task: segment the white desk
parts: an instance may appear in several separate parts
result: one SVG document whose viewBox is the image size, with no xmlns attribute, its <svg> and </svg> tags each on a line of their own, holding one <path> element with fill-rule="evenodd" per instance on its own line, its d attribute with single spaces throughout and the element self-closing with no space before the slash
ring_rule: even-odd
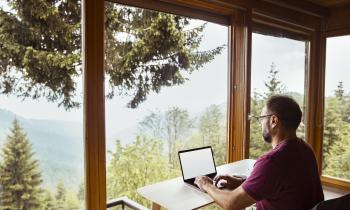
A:
<svg viewBox="0 0 350 210">
<path fill-rule="evenodd" d="M 143 187 L 138 189 L 137 192 L 152 202 L 152 210 L 158 210 L 162 207 L 171 210 L 185 210 L 196 209 L 205 206 L 214 202 L 212 198 L 207 194 L 189 186 L 184 183 L 182 177 L 175 178 Z M 217 167 L 217 174 L 234 174 L 249 175 L 256 160 L 246 159 L 239 161 L 233 163 L 227 164 Z"/>
</svg>

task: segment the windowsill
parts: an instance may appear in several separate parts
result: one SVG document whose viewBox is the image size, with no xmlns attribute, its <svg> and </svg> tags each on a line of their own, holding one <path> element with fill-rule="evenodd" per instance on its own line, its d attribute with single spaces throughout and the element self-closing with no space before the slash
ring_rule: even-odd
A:
<svg viewBox="0 0 350 210">
<path fill-rule="evenodd" d="M 325 200 L 327 200 L 339 197 L 347 194 L 350 193 L 350 191 L 339 189 L 323 185 L 323 189 Z"/>
</svg>

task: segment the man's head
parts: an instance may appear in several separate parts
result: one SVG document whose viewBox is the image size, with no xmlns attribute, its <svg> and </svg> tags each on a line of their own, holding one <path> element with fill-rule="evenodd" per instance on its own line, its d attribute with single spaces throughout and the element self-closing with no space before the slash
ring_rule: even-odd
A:
<svg viewBox="0 0 350 210">
<path fill-rule="evenodd" d="M 270 143 L 272 140 L 272 136 L 281 131 L 286 132 L 295 132 L 299 125 L 301 121 L 302 114 L 301 110 L 299 106 L 295 100 L 287 96 L 274 96 L 269 98 L 265 106 L 261 112 L 261 121 L 262 127 L 263 137 L 265 141 Z"/>
</svg>

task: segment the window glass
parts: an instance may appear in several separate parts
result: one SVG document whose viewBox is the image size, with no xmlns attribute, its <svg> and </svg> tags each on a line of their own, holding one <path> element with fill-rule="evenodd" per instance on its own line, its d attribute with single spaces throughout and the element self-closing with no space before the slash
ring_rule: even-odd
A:
<svg viewBox="0 0 350 210">
<path fill-rule="evenodd" d="M 288 95 L 296 100 L 299 104 L 303 112 L 303 116 L 305 116 L 305 77 L 307 69 L 308 57 L 308 42 L 304 41 L 295 40 L 287 38 L 265 35 L 257 33 L 252 33 L 252 40 L 251 87 L 251 115 L 256 116 L 260 116 L 261 111 L 267 100 L 270 96 L 278 94 Z M 264 142 L 262 135 L 261 125 L 259 121 L 251 117 L 250 124 L 250 138 L 249 157 L 256 159 L 271 149 L 271 144 Z M 297 134 L 299 138 L 305 138 L 304 124 L 302 122 L 298 129 Z"/>
<path fill-rule="evenodd" d="M 0 2 L 0 209 L 26 209 L 30 210 L 45 209 L 84 209 L 84 171 L 82 97 L 81 38 L 80 26 L 81 19 L 80 4 L 75 1 L 19 1 L 9 0 Z"/>
<path fill-rule="evenodd" d="M 350 100 L 350 92 L 349 61 L 348 56 L 350 53 L 350 36 L 340 36 L 342 37 L 327 38 L 326 61 L 325 94 L 324 126 L 323 145 L 323 152 L 322 173 L 325 175 L 343 179 L 350 180 Z"/>
<path fill-rule="evenodd" d="M 112 199 L 125 196 L 149 207 L 149 202 L 137 193 L 137 188 L 181 175 L 178 157 L 179 150 L 211 145 L 213 149 L 216 165 L 220 165 L 226 162 L 226 128 L 228 57 L 227 53 L 228 33 L 228 27 L 199 20 L 154 11 L 105 2 L 106 39 L 105 62 L 106 121 L 107 155 L 107 191 L 108 199 Z"/>
</svg>

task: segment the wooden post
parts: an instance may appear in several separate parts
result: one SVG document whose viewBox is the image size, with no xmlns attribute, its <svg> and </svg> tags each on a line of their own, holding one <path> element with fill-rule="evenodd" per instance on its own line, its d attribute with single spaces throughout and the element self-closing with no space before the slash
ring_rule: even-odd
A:
<svg viewBox="0 0 350 210">
<path fill-rule="evenodd" d="M 105 114 L 104 105 L 105 101 L 104 92 L 104 0 L 82 0 L 82 18 L 83 50 L 83 57 L 84 91 L 84 130 L 85 152 L 85 176 L 86 184 L 85 201 L 87 210 L 101 210 L 106 209 L 106 182 L 105 151 Z"/>
<path fill-rule="evenodd" d="M 238 161 L 248 157 L 249 148 L 248 143 L 249 134 L 248 131 L 249 128 L 248 115 L 250 104 L 250 47 L 251 39 L 249 15 L 247 11 L 237 11 L 232 18 L 229 38 L 230 42 L 230 52 L 229 91 L 228 130 L 229 143 L 228 146 L 228 162 Z"/>
</svg>

